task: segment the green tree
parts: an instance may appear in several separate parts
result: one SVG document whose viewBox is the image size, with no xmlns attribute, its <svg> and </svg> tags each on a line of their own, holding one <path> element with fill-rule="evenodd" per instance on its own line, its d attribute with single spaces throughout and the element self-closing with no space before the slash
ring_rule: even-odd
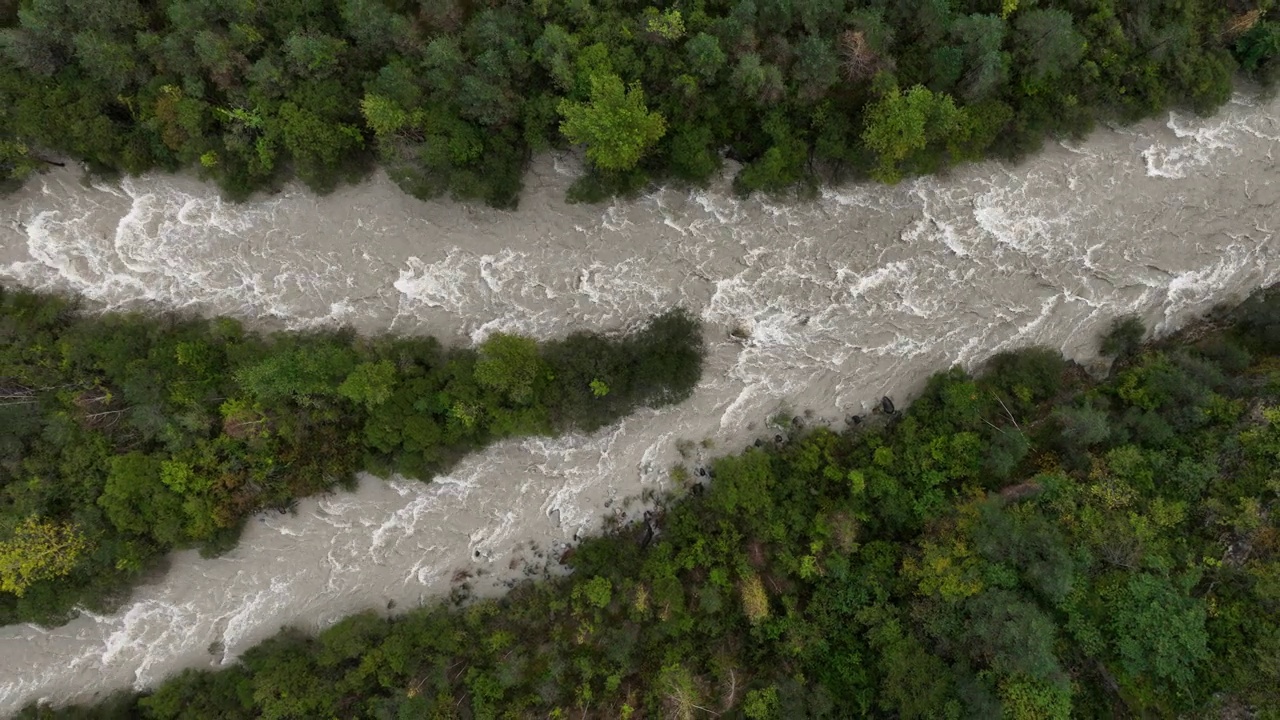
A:
<svg viewBox="0 0 1280 720">
<path fill-rule="evenodd" d="M 1010 720 L 1068 720 L 1071 716 L 1071 692 L 1061 684 L 1023 677 L 1014 677 L 1000 683 L 1000 695 L 1004 708 L 1004 717 Z"/>
<path fill-rule="evenodd" d="M 967 102 L 978 102 L 995 94 L 1007 83 L 1009 56 L 1001 50 L 1007 25 L 1001 18 L 993 15 L 980 15 L 976 14 L 958 18 L 952 27 L 951 34 L 960 47 L 964 61 L 964 70 L 960 80 L 960 94 Z"/>
<path fill-rule="evenodd" d="M 128 43 L 117 41 L 104 33 L 92 30 L 75 34 L 72 40 L 80 65 L 86 69 L 94 79 L 100 82 L 113 91 L 122 91 L 135 81 L 137 51 Z"/>
<path fill-rule="evenodd" d="M 721 167 L 721 158 L 714 148 L 714 136 L 710 128 L 700 125 L 681 125 L 675 128 L 669 139 L 669 156 L 673 171 L 677 177 L 695 183 L 706 183 Z"/>
<path fill-rule="evenodd" d="M 642 15 L 646 31 L 668 42 L 677 40 L 685 34 L 685 26 L 683 18 L 678 9 L 670 9 L 663 11 L 650 7 L 646 9 Z"/>
<path fill-rule="evenodd" d="M 775 65 L 764 62 L 758 53 L 746 53 L 741 56 L 731 75 L 730 81 L 733 87 L 754 103 L 762 105 L 769 105 L 781 100 L 785 92 L 785 86 L 781 70 Z"/>
<path fill-rule="evenodd" d="M 544 28 L 542 34 L 533 45 L 533 57 L 550 75 L 559 90 L 568 91 L 574 87 L 576 73 L 575 58 L 578 46 L 578 39 L 563 27 L 554 23 L 548 23 Z"/>
<path fill-rule="evenodd" d="M 915 46 L 926 47 L 938 45 L 948 32 L 955 17 L 952 5 L 948 0 L 905 0 L 891 6 L 894 14 L 894 24 L 915 37 Z"/>
<path fill-rule="evenodd" d="M 967 652 L 974 661 L 984 663 L 998 674 L 1024 677 L 1057 684 L 1065 689 L 1067 681 L 1054 651 L 1056 628 L 1050 617 L 1034 605 L 1005 590 L 989 589 L 967 600 L 968 615 L 964 634 Z"/>
<path fill-rule="evenodd" d="M 68 574 L 73 570 L 89 546 L 83 533 L 74 525 L 41 518 L 33 515 L 26 518 L 15 528 L 11 539 L 0 541 L 0 592 L 8 592 L 20 596 L 35 582 L 54 579 Z"/>
<path fill-rule="evenodd" d="M 1067 363 L 1058 351 L 1042 347 L 1032 347 L 998 354 L 987 361 L 982 384 L 991 388 L 1001 402 L 1005 403 L 1015 413 L 1031 412 L 1036 405 L 1053 397 L 1063 386 L 1063 374 L 1067 367 Z"/>
<path fill-rule="evenodd" d="M 725 67 L 727 56 L 721 48 L 718 38 L 705 32 L 700 32 L 689 39 L 684 46 L 685 54 L 691 70 L 705 81 L 713 80 L 721 70 Z"/>
<path fill-rule="evenodd" d="M 1280 22 L 1265 20 L 1256 24 L 1237 40 L 1233 48 L 1235 55 L 1243 69 L 1248 72 L 1257 72 L 1267 66 L 1275 64 L 1275 59 L 1280 57 Z"/>
<path fill-rule="evenodd" d="M 405 16 L 395 12 L 379 0 L 343 0 L 339 9 L 344 30 L 356 43 L 361 51 L 374 55 L 391 52 L 399 43 L 408 41 L 412 32 L 410 20 Z"/>
<path fill-rule="evenodd" d="M 431 40 L 424 48 L 423 67 L 426 71 L 423 78 L 427 87 L 442 95 L 456 91 L 458 84 L 466 69 L 466 59 L 458 39 L 451 35 L 442 35 Z"/>
<path fill-rule="evenodd" d="M 876 702 L 880 707 L 904 719 L 943 717 L 957 714 L 953 675 L 940 658 L 929 652 L 915 635 L 902 627 L 902 623 L 888 607 L 869 607 L 859 614 L 859 620 L 868 626 L 867 636 L 879 659 L 882 682 Z"/>
<path fill-rule="evenodd" d="M 895 182 L 902 178 L 902 164 L 924 151 L 931 142 L 945 139 L 959 127 L 963 112 L 956 107 L 952 98 L 944 93 L 935 93 L 922 86 L 915 86 L 904 94 L 895 86 L 868 108 L 863 140 L 876 154 L 878 162 L 872 175 L 885 182 Z"/>
<path fill-rule="evenodd" d="M 410 115 L 396 101 L 381 95 L 367 94 L 361 102 L 361 110 L 367 126 L 372 129 L 380 141 L 385 142 L 390 140 L 410 123 Z"/>
<path fill-rule="evenodd" d="M 800 97 L 813 101 L 823 97 L 839 78 L 839 61 L 835 52 L 834 43 L 831 38 L 817 35 L 808 35 L 795 46 L 796 59 L 791 69 L 792 78 L 798 88 Z"/>
<path fill-rule="evenodd" d="M 806 0 L 795 4 L 801 25 L 808 34 L 821 34 L 842 23 L 846 3 L 842 0 Z"/>
<path fill-rule="evenodd" d="M 773 142 L 760 157 L 747 164 L 734 179 L 734 188 L 743 194 L 761 190 L 777 192 L 792 186 L 806 176 L 806 166 L 809 160 L 809 146 L 788 122 L 786 113 L 773 111 L 765 119 L 762 129 Z"/>
<path fill-rule="evenodd" d="M 1069 406 L 1057 408 L 1052 415 L 1060 427 L 1060 439 L 1071 449 L 1082 449 L 1101 442 L 1110 435 L 1110 422 L 1106 412 L 1094 407 L 1090 402 L 1081 406 L 1073 407 Z"/>
<path fill-rule="evenodd" d="M 779 702 L 777 687 L 771 686 L 767 688 L 752 690 L 748 692 L 743 704 L 743 714 L 750 720 L 775 720 L 779 713 Z"/>
<path fill-rule="evenodd" d="M 560 126 L 561 131 L 570 142 L 586 144 L 588 158 L 598 167 L 605 170 L 622 171 L 635 167 L 645 152 L 666 133 L 666 124 L 662 115 L 646 109 L 643 90 L 637 83 L 626 89 L 620 77 L 611 73 L 591 77 L 590 103 L 562 100 L 558 108 L 564 119 Z"/>
<path fill-rule="evenodd" d="M 317 190 L 330 189 L 335 182 L 335 174 L 340 162 L 364 146 L 364 137 L 356 126 L 348 123 L 335 121 L 291 102 L 285 102 L 280 107 L 277 124 L 282 143 L 295 160 L 299 177 Z"/>
<path fill-rule="evenodd" d="M 396 370 L 394 364 L 386 359 L 375 362 L 365 362 L 357 365 L 337 389 L 338 394 L 364 406 L 371 410 L 377 406 L 387 401 L 391 396 L 396 383 Z"/>
<path fill-rule="evenodd" d="M 1018 14 L 1014 21 L 1015 37 L 1022 73 L 1033 83 L 1040 83 L 1057 77 L 1071 70 L 1082 59 L 1086 40 L 1075 30 L 1073 16 L 1065 10 L 1053 8 L 1034 8 Z"/>
<path fill-rule="evenodd" d="M 113 525 L 119 530 L 136 535 L 149 535 L 168 547 L 178 544 L 183 540 L 186 516 L 181 497 L 168 488 L 162 480 L 162 462 L 156 457 L 136 451 L 111 458 L 109 475 L 97 502 Z"/>
<path fill-rule="evenodd" d="M 355 364 L 353 354 L 349 349 L 326 344 L 316 346 L 282 350 L 259 362 L 236 371 L 236 379 L 246 391 L 266 404 L 288 399 L 304 405 L 318 405 L 324 397 L 337 395 L 339 384 L 353 371 Z"/>
<path fill-rule="evenodd" d="M 33 156 L 25 143 L 12 140 L 0 140 L 0 191 L 6 186 L 15 187 L 40 168 L 41 164 L 38 159 Z"/>
<path fill-rule="evenodd" d="M 1204 600 L 1192 598 L 1177 589 L 1170 580 L 1145 573 L 1133 576 L 1111 604 L 1111 622 L 1115 648 L 1124 671 L 1135 678 L 1149 673 L 1174 688 L 1185 689 L 1191 687 L 1199 664 L 1209 656 Z"/>
<path fill-rule="evenodd" d="M 1135 353 L 1139 348 L 1146 333 L 1146 328 L 1141 319 L 1135 316 L 1125 316 L 1115 319 L 1102 339 L 1100 346 L 1100 353 L 1105 356 L 1117 358 L 1125 358 Z"/>
<path fill-rule="evenodd" d="M 535 400 L 537 386 L 547 373 L 541 360 L 536 342 L 532 339 L 496 332 L 479 346 L 479 357 L 475 366 L 476 381 L 482 386 L 500 393 L 511 402 L 518 405 L 527 405 Z"/>
<path fill-rule="evenodd" d="M 588 581 L 582 584 L 575 586 L 573 595 L 575 599 L 584 601 L 591 606 L 597 609 L 602 609 L 608 606 L 612 598 L 612 583 L 607 577 L 595 576 Z"/>
<path fill-rule="evenodd" d="M 336 714 L 337 688 L 333 683 L 327 682 L 314 668 L 314 662 L 301 648 L 264 656 L 256 662 L 247 660 L 255 670 L 252 679 L 252 699 L 261 711 L 261 718 L 272 720 L 302 720 L 306 718 L 329 717 Z"/>
<path fill-rule="evenodd" d="M 736 515 L 752 518 L 753 522 L 763 523 L 767 521 L 767 515 L 772 505 L 771 489 L 776 480 L 772 470 L 769 456 L 763 452 L 753 451 L 739 456 L 722 458 L 717 461 L 715 467 L 716 481 L 711 486 L 711 503 L 721 511 L 730 516 Z"/>
<path fill-rule="evenodd" d="M 344 40 L 323 34 L 295 31 L 286 38 L 284 45 L 285 56 L 294 72 L 305 77 L 321 77 L 334 72 L 340 67 L 347 44 Z"/>
</svg>

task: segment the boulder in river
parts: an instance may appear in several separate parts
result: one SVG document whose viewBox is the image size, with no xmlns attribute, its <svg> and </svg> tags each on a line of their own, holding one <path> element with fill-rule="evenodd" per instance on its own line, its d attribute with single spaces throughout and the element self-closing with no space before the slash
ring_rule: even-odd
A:
<svg viewBox="0 0 1280 720">
<path fill-rule="evenodd" d="M 887 396 L 883 396 L 880 402 L 880 408 L 883 413 L 890 415 L 895 414 L 895 407 L 893 401 Z"/>
<path fill-rule="evenodd" d="M 652 513 L 646 510 L 643 515 L 643 520 L 645 528 L 645 532 L 641 541 L 641 548 L 647 548 L 652 541 L 656 534 L 656 529 L 652 521 Z"/>
</svg>

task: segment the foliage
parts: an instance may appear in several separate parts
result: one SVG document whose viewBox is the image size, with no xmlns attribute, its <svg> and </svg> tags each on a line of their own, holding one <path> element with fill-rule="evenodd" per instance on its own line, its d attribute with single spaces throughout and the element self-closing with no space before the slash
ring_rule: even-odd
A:
<svg viewBox="0 0 1280 720">
<path fill-rule="evenodd" d="M 1140 319 L 1132 316 L 1128 316 L 1115 319 L 1104 337 L 1100 349 L 1102 354 L 1110 357 L 1123 358 L 1135 352 L 1139 347 L 1146 332 L 1146 328 Z"/>
<path fill-rule="evenodd" d="M 587 144 L 587 157 L 598 167 L 607 171 L 629 170 L 637 164 L 645 151 L 660 139 L 667 130 L 663 115 L 648 110 L 645 106 L 643 90 L 637 85 L 625 89 L 621 78 L 614 74 L 593 75 L 590 80 L 590 103 L 562 102 L 557 106 L 564 119 L 559 128 L 570 142 Z"/>
<path fill-rule="evenodd" d="M 1130 576 L 1124 590 L 1116 597 L 1112 620 L 1117 651 L 1124 671 L 1131 676 L 1148 676 L 1158 681 L 1168 681 L 1174 689 L 1190 688 L 1194 680 L 1195 666 L 1208 658 L 1204 602 L 1181 594 L 1168 580 L 1145 574 Z"/>
<path fill-rule="evenodd" d="M 957 131 L 961 122 L 961 113 L 949 95 L 935 93 L 922 86 L 915 86 L 903 94 L 896 86 L 867 110 L 866 129 L 862 137 L 868 148 L 875 152 L 878 158 L 878 164 L 874 171 L 876 178 L 886 182 L 896 182 L 903 175 L 902 165 L 927 149 L 930 144 L 944 141 Z"/>
<path fill-rule="evenodd" d="M 1235 54 L 1244 70 L 1271 79 L 1274 75 L 1274 66 L 1280 57 L 1280 21 L 1264 21 L 1256 24 L 1238 40 L 1233 48 Z"/>
<path fill-rule="evenodd" d="M 195 168 L 236 199 L 296 177 L 320 192 L 363 175 L 377 162 L 405 191 L 419 197 L 452 196 L 510 208 L 518 200 L 525 169 L 534 153 L 583 143 L 595 171 L 570 193 L 579 200 L 635 191 L 654 179 L 705 183 L 726 155 L 742 166 L 734 185 L 742 192 L 808 189 L 819 179 L 873 176 L 891 181 L 991 154 L 1014 157 L 1035 149 L 1045 137 L 1081 134 L 1098 121 L 1139 119 L 1181 104 L 1206 113 L 1229 99 L 1234 69 L 1268 83 L 1280 74 L 1280 18 L 1273 2 L 1066 0 L 914 0 L 850 3 L 833 0 L 721 0 L 663 4 L 639 0 L 500 2 L 445 0 L 294 0 L 271 3 L 162 0 L 89 6 L 78 0 L 0 1 L 0 189 L 11 189 L 57 154 L 81 159 L 95 172 Z"/>
<path fill-rule="evenodd" d="M 1274 344 L 1258 330 L 1280 315 L 1280 293 L 1263 293 L 1212 323 L 1134 352 L 1107 380 L 1095 382 L 1051 351 L 1035 348 L 997 356 L 979 378 L 956 369 L 934 376 L 903 415 L 869 421 L 840 435 L 823 429 L 717 460 L 708 490 L 664 501 L 649 520 L 586 541 L 566 560 L 576 572 L 521 585 L 504 598 L 455 608 L 432 604 L 388 621 L 370 612 L 347 620 L 313 638 L 287 631 L 217 673 L 187 671 L 148 693 L 114 699 L 95 711 L 151 720 L 193 717 L 743 717 L 757 719 L 859 717 L 935 718 L 1218 717 L 1224 709 L 1261 717 L 1280 704 L 1276 654 L 1280 647 L 1280 487 L 1280 390 Z M 622 360 L 604 354 L 570 371 L 576 402 L 608 402 L 630 385 L 609 372 Z M 1028 446 L 1000 480 L 985 473 L 985 447 L 1014 431 Z M 22 717 L 82 717 L 95 710 L 29 708 Z M 547 361 L 603 344 L 572 336 Z M 593 399 L 586 383 L 606 375 L 615 392 Z M 689 319 L 674 318 L 648 336 L 678 336 Z M 62 312 L 56 305 L 39 305 L 44 318 Z"/>
<path fill-rule="evenodd" d="M 61 622 L 79 605 L 99 608 L 175 548 L 197 546 L 211 553 L 231 548 L 247 515 L 268 508 L 285 508 L 301 497 L 330 490 L 362 470 L 406 473 L 427 481 L 466 454 L 504 437 L 593 429 L 616 420 L 640 405 L 657 406 L 686 398 L 700 377 L 703 351 L 700 324 L 679 310 L 659 316 L 629 335 L 614 337 L 585 333 L 542 344 L 528 338 L 497 333 L 475 348 L 444 348 L 430 338 L 359 337 L 347 330 L 259 335 L 228 319 L 198 320 L 171 315 L 80 314 L 62 297 L 0 288 L 0 620 Z"/>
<path fill-rule="evenodd" d="M 14 530 L 11 538 L 0 543 L 0 591 L 13 593 L 21 597 L 32 583 L 43 580 L 51 580 L 67 575 L 73 570 L 87 546 L 86 538 L 70 523 L 55 523 L 32 516 L 22 521 Z"/>
<path fill-rule="evenodd" d="M 28 177 L 40 168 L 40 162 L 33 157 L 27 145 L 11 140 L 0 140 L 0 191 L 9 188 L 16 188 Z"/>
<path fill-rule="evenodd" d="M 499 333 L 484 341 L 479 348 L 479 357 L 475 365 L 474 371 L 477 382 L 485 388 L 502 394 L 512 403 L 527 404 L 534 399 L 537 383 L 544 380 L 548 372 L 538 355 L 537 343 L 530 339 Z"/>
</svg>

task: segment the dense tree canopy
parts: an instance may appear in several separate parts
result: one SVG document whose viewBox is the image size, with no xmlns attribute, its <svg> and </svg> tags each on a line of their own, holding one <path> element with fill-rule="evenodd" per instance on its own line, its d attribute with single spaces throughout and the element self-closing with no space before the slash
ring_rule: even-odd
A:
<svg viewBox="0 0 1280 720">
<path fill-rule="evenodd" d="M 147 694 L 124 693 L 92 708 L 26 709 L 25 718 L 572 718 L 1006 718 L 1018 720 L 1119 717 L 1275 717 L 1280 698 L 1280 388 L 1280 292 L 1266 292 L 1192 332 L 1144 348 L 1131 345 L 1143 332 L 1135 322 L 1117 323 L 1106 344 L 1127 349 L 1105 381 L 1094 381 L 1053 351 L 1035 348 L 998 355 L 976 379 L 958 369 L 936 375 L 906 412 L 866 417 L 838 434 L 827 427 L 800 433 L 789 419 L 768 431 L 769 440 L 713 462 L 710 484 L 690 485 L 688 469 L 673 469 L 676 492 L 661 504 L 651 524 L 616 527 L 566 556 L 572 576 L 523 583 L 504 599 L 467 602 L 467 586 L 459 583 L 453 599 L 390 619 L 375 611 L 351 617 L 313 638 L 288 629 L 218 673 L 187 671 Z M 532 362 L 519 343 L 502 337 L 480 352 L 495 367 Z"/>
<path fill-rule="evenodd" d="M 247 331 L 234 320 L 82 314 L 65 298 L 0 288 L 0 621 L 62 621 L 75 604 L 102 607 L 171 547 L 199 546 L 212 553 L 232 546 L 247 515 L 266 508 L 287 508 L 296 498 L 334 488 L 364 469 L 430 479 L 467 453 L 504 437 L 596 429 L 643 404 L 657 406 L 686 398 L 701 375 L 702 341 L 698 323 L 682 312 L 667 313 L 623 338 L 581 332 L 548 344 L 512 335 L 494 335 L 475 349 L 445 348 L 432 338 L 358 337 L 347 331 L 261 335 Z M 592 383 L 608 385 L 605 396 L 596 392 Z"/>
<path fill-rule="evenodd" d="M 1046 135 L 1085 133 L 1098 119 L 1130 121 L 1178 104 L 1207 112 L 1228 99 L 1236 69 L 1266 81 L 1280 73 L 1280 11 L 1272 0 L 746 0 L 483 0 L 298 0 L 254 3 L 211 0 L 6 0 L 0 3 L 0 189 L 10 188 L 58 154 L 74 156 L 100 171 L 195 168 L 237 198 L 295 176 L 321 192 L 381 164 L 404 190 L 422 198 L 446 193 L 508 207 L 516 201 L 529 157 L 547 149 L 584 145 L 591 171 L 570 193 L 576 199 L 638 189 L 651 178 L 703 183 L 719 170 L 722 153 L 744 165 L 735 187 L 742 192 L 812 186 L 819 180 L 872 176 L 888 181 L 986 155 L 1013 157 L 1034 149 Z M 963 123 L 930 123 L 922 146 L 916 117 L 927 97 L 934 112 L 952 108 Z M 884 133 L 890 117 L 910 132 L 891 142 Z"/>
</svg>

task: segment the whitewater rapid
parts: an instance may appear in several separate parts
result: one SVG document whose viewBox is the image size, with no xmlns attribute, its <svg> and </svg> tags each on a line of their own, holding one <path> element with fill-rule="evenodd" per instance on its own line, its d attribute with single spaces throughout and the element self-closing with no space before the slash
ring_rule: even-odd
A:
<svg viewBox="0 0 1280 720">
<path fill-rule="evenodd" d="M 594 435 L 506 442 L 474 456 L 433 484 L 363 477 L 358 491 L 303 501 L 294 515 L 264 514 L 251 522 L 237 550 L 213 561 L 177 553 L 170 570 L 112 615 L 85 614 L 61 628 L 0 628 L 0 712 L 12 712 L 26 702 L 87 700 L 113 688 L 150 686 L 184 667 L 218 667 L 286 624 L 316 629 L 361 609 L 401 610 L 445 596 L 466 581 L 478 594 L 495 594 L 520 578 L 552 572 L 565 545 L 609 516 L 634 517 L 642 491 L 667 487 L 678 440 L 713 441 L 698 457 L 733 451 L 765 431 L 765 418 L 781 409 L 831 420 L 864 410 L 883 394 L 906 395 L 930 373 L 956 363 L 972 367 L 999 350 L 1042 343 L 1087 363 L 1095 360 L 1095 335 L 1116 316 L 1136 312 L 1163 333 L 1220 302 L 1237 299 L 1280 276 L 1280 172 L 1272 156 L 1280 139 L 1280 103 L 1241 94 L 1212 118 L 1176 114 L 1136 126 L 1100 130 L 1083 142 L 1053 144 L 1021 165 L 985 163 L 891 187 L 860 185 L 828 189 L 812 203 L 735 198 L 724 184 L 704 191 L 667 189 L 605 206 L 565 205 L 560 198 L 579 169 L 571 157 L 536 161 L 519 212 L 408 198 L 383 176 L 320 198 L 296 187 L 244 205 L 222 202 L 214 189 L 184 176 L 150 175 L 114 183 L 84 180 L 71 168 L 41 176 L 0 204 L 0 277 L 35 287 L 73 291 L 111 308 L 165 307 L 234 315 L 261 327 L 303 328 L 345 322 L 364 332 L 430 333 L 465 344 L 502 329 L 551 338 L 577 328 L 620 330 L 679 303 L 703 318 L 710 351 L 705 376 L 693 398 L 680 406 L 637 414 Z"/>
</svg>

